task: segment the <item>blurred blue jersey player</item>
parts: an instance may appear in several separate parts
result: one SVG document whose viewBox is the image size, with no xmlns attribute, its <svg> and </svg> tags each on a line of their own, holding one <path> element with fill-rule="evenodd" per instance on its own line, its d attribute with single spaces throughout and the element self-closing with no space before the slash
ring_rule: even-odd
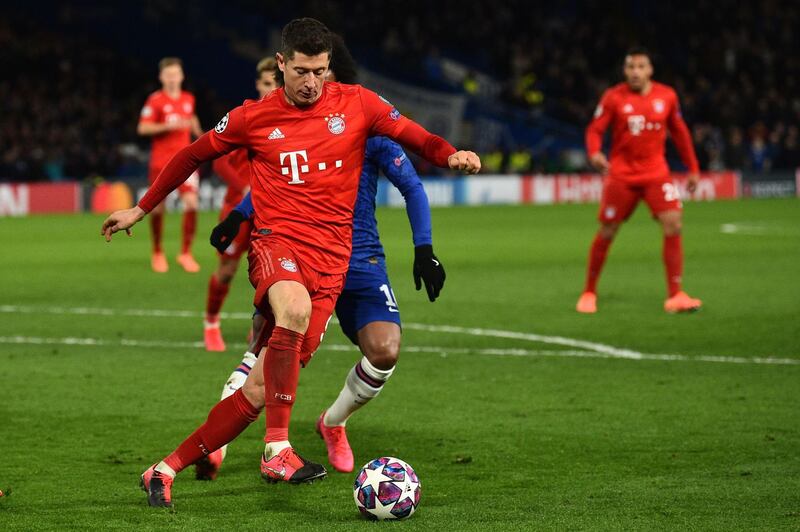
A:
<svg viewBox="0 0 800 532">
<path fill-rule="evenodd" d="M 444 268 L 433 253 L 429 202 L 421 182 L 413 166 L 399 145 L 385 137 L 372 137 L 367 142 L 357 200 L 354 210 L 353 247 L 346 283 L 337 303 L 336 314 L 343 331 L 361 350 L 363 357 L 348 373 L 344 387 L 333 404 L 320 415 L 316 427 L 326 444 L 330 463 L 338 471 L 351 472 L 355 461 L 345 433 L 345 424 L 350 415 L 378 394 L 394 370 L 398 358 L 401 340 L 400 313 L 386 270 L 384 250 L 379 238 L 375 211 L 379 171 L 383 173 L 404 197 L 413 235 L 415 254 L 413 273 L 417 290 L 424 284 L 430 301 L 435 301 L 445 281 Z M 212 242 L 217 248 L 227 246 L 229 235 L 236 235 L 239 223 L 252 215 L 253 208 L 249 193 L 229 217 L 218 225 L 212 234 Z M 329 80 L 345 83 L 355 83 L 355 64 L 341 40 L 335 38 Z M 243 361 L 231 376 L 223 392 L 223 398 L 240 387 L 255 360 L 256 346 L 251 346 Z M 254 330 L 260 327 L 261 319 L 254 319 Z M 221 463 L 222 456 L 211 458 Z"/>
</svg>

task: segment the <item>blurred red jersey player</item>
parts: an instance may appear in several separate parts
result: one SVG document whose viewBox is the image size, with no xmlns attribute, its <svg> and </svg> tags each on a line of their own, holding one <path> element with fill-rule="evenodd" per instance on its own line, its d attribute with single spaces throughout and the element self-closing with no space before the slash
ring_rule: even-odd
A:
<svg viewBox="0 0 800 532">
<path fill-rule="evenodd" d="M 609 247 L 621 224 L 629 218 L 641 199 L 646 202 L 654 218 L 660 222 L 663 232 L 663 260 L 666 272 L 668 295 L 663 308 L 670 313 L 698 310 L 702 301 L 689 297 L 681 288 L 683 263 L 681 236 L 682 206 L 678 191 L 671 179 L 665 156 L 666 135 L 668 130 L 681 158 L 688 169 L 688 191 L 693 192 L 699 179 L 699 169 L 690 134 L 681 114 L 677 95 L 671 87 L 651 80 L 653 70 L 649 53 L 643 48 L 629 50 L 624 62 L 625 81 L 606 90 L 586 131 L 586 145 L 590 163 L 596 169 L 606 175 L 599 213 L 600 228 L 591 246 L 585 287 L 576 307 L 579 312 L 596 313 L 596 287 Z M 612 130 L 610 162 L 601 150 L 604 133 L 610 125 Z"/>
<path fill-rule="evenodd" d="M 443 139 L 424 130 L 374 93 L 357 85 L 325 83 L 332 47 L 331 32 L 317 20 L 306 18 L 293 20 L 283 28 L 281 53 L 276 55 L 285 85 L 258 102 L 246 102 L 223 117 L 214 129 L 174 156 L 138 206 L 111 214 L 103 223 L 101 232 L 108 241 L 116 231 L 128 231 L 201 163 L 238 148 L 247 147 L 251 163 L 251 190 L 255 211 L 255 228 L 248 258 L 251 284 L 255 287 L 254 304 L 267 321 L 260 336 L 267 341 L 242 388 L 212 408 L 205 423 L 160 462 L 145 471 L 141 481 L 152 506 L 171 506 L 171 488 L 175 474 L 234 439 L 266 408 L 265 448 L 261 462 L 261 476 L 269 482 L 307 483 L 327 475 L 324 466 L 301 458 L 289 441 L 289 422 L 296 395 L 300 367 L 306 365 L 319 345 L 344 283 L 351 253 L 354 209 L 367 139 L 369 135 L 387 135 L 436 165 L 475 174 L 480 170 L 480 159 L 471 151 L 458 151 Z"/>
<path fill-rule="evenodd" d="M 202 133 L 199 121 L 195 111 L 195 99 L 192 94 L 181 89 L 184 78 L 181 59 L 174 57 L 166 57 L 159 62 L 159 79 L 162 85 L 162 89 L 152 93 L 147 99 L 141 112 L 137 130 L 139 135 L 152 137 L 151 154 L 148 171 L 148 178 L 152 184 L 168 161 L 181 149 L 191 144 L 192 136 L 199 137 Z M 199 175 L 195 171 L 178 189 L 183 206 L 182 247 L 177 259 L 185 271 L 192 273 L 199 271 L 199 266 L 191 254 L 191 246 L 196 229 L 198 198 Z M 163 202 L 155 208 L 150 219 L 153 250 L 151 260 L 151 265 L 154 271 L 161 273 L 168 271 L 168 263 L 162 248 L 163 219 L 164 207 Z"/>
<path fill-rule="evenodd" d="M 252 225 L 248 219 L 241 223 L 237 235 L 224 252 L 219 254 L 219 265 L 209 279 L 204 327 L 204 343 L 207 351 L 225 351 L 225 346 L 220 327 L 220 312 L 240 262 L 241 256 L 249 250 Z M 213 170 L 228 184 L 219 219 L 224 221 L 228 215 L 248 191 L 250 186 L 250 163 L 247 149 L 241 148 L 213 161 Z M 278 69 L 276 60 L 271 56 L 260 61 L 257 66 L 255 87 L 261 99 L 277 88 L 276 73 Z"/>
</svg>

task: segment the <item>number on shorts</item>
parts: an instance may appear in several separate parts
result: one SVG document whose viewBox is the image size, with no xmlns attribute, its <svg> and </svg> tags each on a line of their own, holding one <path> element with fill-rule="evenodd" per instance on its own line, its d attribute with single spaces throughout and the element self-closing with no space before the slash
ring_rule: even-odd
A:
<svg viewBox="0 0 800 532">
<path fill-rule="evenodd" d="M 671 183 L 664 183 L 662 186 L 662 190 L 664 194 L 664 198 L 666 202 L 672 202 L 680 200 L 680 195 L 679 191 L 675 185 Z"/>
<path fill-rule="evenodd" d="M 380 285 L 380 289 L 386 297 L 386 304 L 390 312 L 399 312 L 398 306 L 393 290 L 386 284 Z"/>
</svg>

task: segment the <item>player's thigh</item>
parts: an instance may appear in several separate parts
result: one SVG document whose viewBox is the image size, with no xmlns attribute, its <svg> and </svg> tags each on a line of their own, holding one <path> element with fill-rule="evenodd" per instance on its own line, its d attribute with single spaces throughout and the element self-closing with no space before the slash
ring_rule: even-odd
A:
<svg viewBox="0 0 800 532">
<path fill-rule="evenodd" d="M 300 269 L 294 252 L 286 246 L 264 239 L 256 239 L 251 244 L 248 256 L 250 282 L 255 289 L 254 300 L 254 305 L 262 315 L 273 314 L 279 322 L 284 317 L 280 313 L 285 311 L 296 303 L 301 303 L 306 315 L 310 310 L 310 303 L 308 291 L 305 287 L 306 281 Z M 277 304 L 279 308 L 273 308 L 273 303 Z M 273 290 L 278 283 L 282 284 Z"/>
<path fill-rule="evenodd" d="M 306 366 L 318 348 L 323 339 L 336 305 L 337 300 L 344 285 L 344 274 L 335 274 L 331 275 L 320 275 L 319 287 L 311 294 L 312 309 L 301 352 L 301 365 Z"/>
<path fill-rule="evenodd" d="M 632 215 L 641 196 L 641 193 L 639 189 L 624 181 L 618 179 L 606 178 L 604 184 L 600 207 L 598 214 L 598 219 L 601 224 L 618 224 L 624 222 Z"/>
<path fill-rule="evenodd" d="M 351 270 L 348 274 L 347 282 L 337 305 L 336 311 L 344 334 L 355 344 L 359 346 L 359 331 L 372 322 L 390 322 L 400 326 L 400 313 L 398 304 L 385 270 L 376 267 L 375 271 L 365 271 Z"/>
<path fill-rule="evenodd" d="M 661 218 L 662 213 L 673 213 L 666 215 L 669 218 L 680 217 L 682 214 L 682 204 L 679 190 L 672 181 L 668 179 L 656 180 L 646 185 L 644 189 L 644 199 L 648 206 L 654 218 Z"/>
</svg>

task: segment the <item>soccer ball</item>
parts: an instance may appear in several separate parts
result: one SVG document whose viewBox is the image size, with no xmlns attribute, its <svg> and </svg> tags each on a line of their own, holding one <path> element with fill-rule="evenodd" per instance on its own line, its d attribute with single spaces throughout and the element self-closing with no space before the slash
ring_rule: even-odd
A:
<svg viewBox="0 0 800 532">
<path fill-rule="evenodd" d="M 359 472 L 354 483 L 354 497 L 356 505 L 360 512 L 369 519 L 377 520 L 406 518 L 412 515 L 419 504 L 421 492 L 421 484 L 416 474 L 411 466 L 402 460 L 392 457 L 381 457 L 367 463 Z"/>
</svg>

